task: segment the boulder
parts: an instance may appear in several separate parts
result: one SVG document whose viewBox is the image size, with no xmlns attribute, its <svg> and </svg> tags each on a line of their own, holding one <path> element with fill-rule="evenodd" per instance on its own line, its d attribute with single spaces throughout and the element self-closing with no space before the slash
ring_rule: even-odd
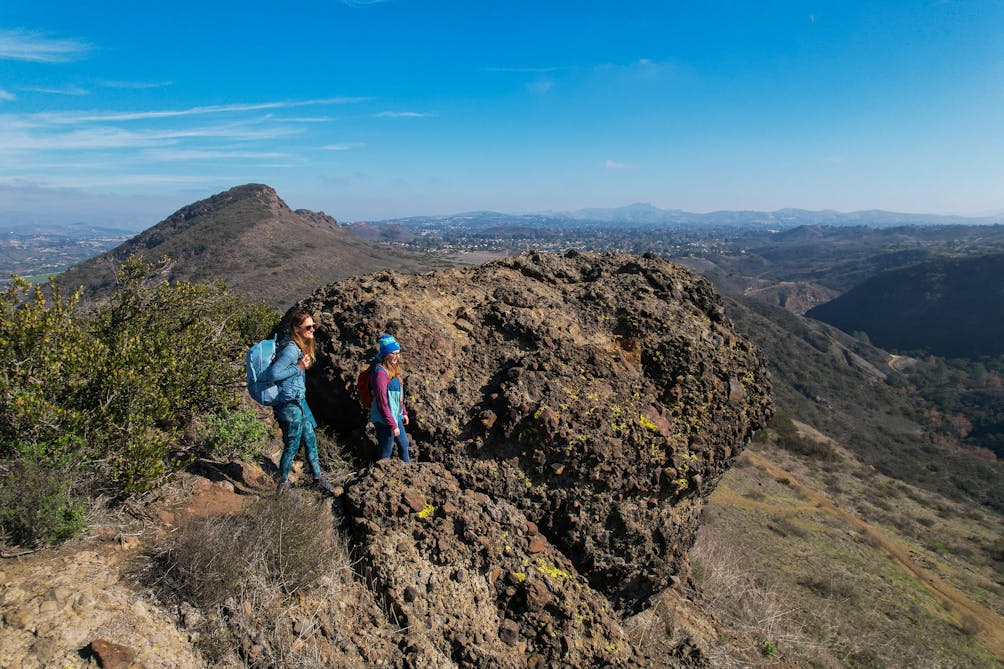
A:
<svg viewBox="0 0 1004 669">
<path fill-rule="evenodd" d="M 650 596 L 687 576 L 686 555 L 693 542 L 702 504 L 754 433 L 771 415 L 770 383 L 764 358 L 755 347 L 735 333 L 711 284 L 687 269 L 650 255 L 531 252 L 481 266 L 417 275 L 383 273 L 354 278 L 323 287 L 298 305 L 311 310 L 317 323 L 318 363 L 308 376 L 308 396 L 317 418 L 353 447 L 361 461 L 372 461 L 374 448 L 355 394 L 355 378 L 371 356 L 380 333 L 391 332 L 402 345 L 411 434 L 419 460 L 440 463 L 464 489 L 513 506 L 568 558 L 594 589 L 605 594 L 618 609 L 639 610 Z"/>
<path fill-rule="evenodd" d="M 132 663 L 137 654 L 136 650 L 127 646 L 115 643 L 102 639 L 97 639 L 91 642 L 90 647 L 91 652 L 97 661 L 98 665 L 104 669 L 127 669 Z"/>
<path fill-rule="evenodd" d="M 363 561 L 363 576 L 382 597 L 405 638 L 401 646 L 407 649 L 407 666 L 525 667 L 530 657 L 539 666 L 645 666 L 649 663 L 636 655 L 606 597 L 592 589 L 568 559 L 550 545 L 531 552 L 527 518 L 513 504 L 466 489 L 439 463 L 406 463 L 392 459 L 380 461 L 346 485 L 345 510 Z M 419 493 L 425 502 L 420 510 L 405 500 Z M 449 658 L 450 665 L 437 664 L 435 658 Z"/>
</svg>

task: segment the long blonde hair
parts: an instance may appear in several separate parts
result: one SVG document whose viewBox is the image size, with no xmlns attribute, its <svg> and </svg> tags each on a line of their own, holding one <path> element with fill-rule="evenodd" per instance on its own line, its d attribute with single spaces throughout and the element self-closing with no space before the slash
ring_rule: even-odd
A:
<svg viewBox="0 0 1004 669">
<path fill-rule="evenodd" d="M 308 367 L 312 365 L 316 360 L 315 353 L 315 340 L 302 338 L 297 329 L 307 319 L 315 320 L 315 332 L 316 330 L 316 321 L 310 313 L 302 309 L 296 309 L 290 316 L 289 330 L 290 338 L 300 349 L 308 359 Z"/>
<path fill-rule="evenodd" d="M 399 362 L 392 365 L 386 359 L 390 356 L 385 356 L 380 363 L 388 372 L 388 380 L 392 379 L 396 377 L 402 376 L 402 368 Z"/>
</svg>

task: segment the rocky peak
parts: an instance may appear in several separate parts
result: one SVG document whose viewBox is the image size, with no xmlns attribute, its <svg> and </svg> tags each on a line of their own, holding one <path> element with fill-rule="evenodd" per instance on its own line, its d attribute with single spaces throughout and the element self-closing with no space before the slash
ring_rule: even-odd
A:
<svg viewBox="0 0 1004 669">
<path fill-rule="evenodd" d="M 275 213 L 282 211 L 289 211 L 289 208 L 272 187 L 262 184 L 245 184 L 214 195 L 184 207 L 167 218 L 164 222 L 174 227 L 183 222 L 214 214 L 221 210 L 238 202 L 246 200 L 257 200 L 267 208 Z"/>
<path fill-rule="evenodd" d="M 305 209 L 298 209 L 294 211 L 294 213 L 304 219 L 316 224 L 326 226 L 334 229 L 338 227 L 338 223 L 336 219 L 322 211 L 316 212 Z"/>
<path fill-rule="evenodd" d="M 703 501 L 771 411 L 770 385 L 763 356 L 752 345 L 735 334 L 710 283 L 687 270 L 653 256 L 569 252 L 562 255 L 533 252 L 481 266 L 419 275 L 377 274 L 331 284 L 301 303 L 319 320 L 319 363 L 311 374 L 310 400 L 317 416 L 355 446 L 361 459 L 372 459 L 371 441 L 361 432 L 367 418 L 354 395 L 354 378 L 373 354 L 373 344 L 382 331 L 395 335 L 403 347 L 410 426 L 420 460 L 439 462 L 464 488 L 517 507 L 587 580 L 621 609 L 637 609 L 653 594 L 688 576 L 686 554 L 693 542 Z"/>
</svg>

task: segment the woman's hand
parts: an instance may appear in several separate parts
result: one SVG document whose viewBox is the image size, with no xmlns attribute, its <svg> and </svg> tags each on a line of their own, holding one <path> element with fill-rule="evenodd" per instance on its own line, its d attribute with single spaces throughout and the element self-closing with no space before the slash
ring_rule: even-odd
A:
<svg viewBox="0 0 1004 669">
<path fill-rule="evenodd" d="M 403 415 L 402 417 L 402 421 L 403 425 L 407 426 L 409 423 L 409 419 L 407 415 Z"/>
<path fill-rule="evenodd" d="M 400 435 L 400 429 L 396 427 L 393 430 L 393 436 L 395 437 L 399 437 Z"/>
<path fill-rule="evenodd" d="M 308 355 L 304 355 L 300 357 L 297 363 L 298 368 L 305 371 L 311 366 L 311 359 Z"/>
</svg>

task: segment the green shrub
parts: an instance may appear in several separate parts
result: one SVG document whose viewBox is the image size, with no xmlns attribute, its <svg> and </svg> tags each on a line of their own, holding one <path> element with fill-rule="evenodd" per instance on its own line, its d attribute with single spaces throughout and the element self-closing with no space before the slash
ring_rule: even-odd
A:
<svg viewBox="0 0 1004 669">
<path fill-rule="evenodd" d="M 824 444 L 800 436 L 792 420 L 785 414 L 777 411 L 768 423 L 768 429 L 776 435 L 776 442 L 779 447 L 794 453 L 823 461 L 836 461 L 841 458 L 835 451 Z"/>
<path fill-rule="evenodd" d="M 46 499 L 67 499 L 70 490 L 81 498 L 104 491 L 116 496 L 148 490 L 196 455 L 195 445 L 184 438 L 200 415 L 226 416 L 238 406 L 243 376 L 242 355 L 251 342 L 263 338 L 279 319 L 278 311 L 263 304 L 249 304 L 219 284 L 166 283 L 160 275 L 170 266 L 166 259 L 158 266 L 130 257 L 118 271 L 118 289 L 108 301 L 85 314 L 78 308 L 79 292 L 66 297 L 54 279 L 44 288 L 14 276 L 0 294 L 0 445 L 0 476 L 9 481 L 14 475 L 39 477 L 39 495 Z M 49 514 L 38 531 L 24 529 L 16 495 L 4 494 L 0 508 L 4 532 L 42 542 L 67 535 L 80 519 L 73 502 L 42 504 L 46 509 L 63 508 L 66 514 Z M 58 453 L 73 452 L 74 469 L 62 469 L 34 456 L 55 444 L 66 445 Z"/>
<path fill-rule="evenodd" d="M 244 372 L 240 363 L 246 346 L 278 320 L 278 313 L 267 319 L 262 305 L 246 305 L 221 284 L 155 283 L 154 267 L 131 258 L 119 271 L 120 286 L 110 302 L 100 309 L 90 328 L 93 337 L 104 345 L 107 351 L 93 377 L 91 393 L 101 400 L 92 404 L 97 432 L 108 442 L 120 442 L 116 451 L 125 457 L 111 457 L 109 476 L 125 492 L 140 492 L 158 484 L 172 468 L 184 463 L 189 453 L 179 452 L 182 431 L 196 415 L 231 411 L 238 403 L 237 391 Z"/>
<path fill-rule="evenodd" d="M 782 537 L 792 536 L 805 539 L 808 535 L 808 531 L 788 518 L 780 516 L 767 523 L 767 528 Z"/>
<path fill-rule="evenodd" d="M 244 405 L 237 410 L 226 414 L 211 413 L 203 416 L 201 425 L 197 432 L 200 443 L 200 454 L 212 457 L 240 460 L 252 459 L 261 454 L 266 438 L 270 433 L 270 429 L 259 419 L 256 411 Z"/>
<path fill-rule="evenodd" d="M 993 541 L 991 541 L 987 547 L 987 552 L 991 560 L 1004 566 L 1004 535 L 996 537 Z"/>
<path fill-rule="evenodd" d="M 79 433 L 88 416 L 78 407 L 85 401 L 89 375 L 98 354 L 88 340 L 87 334 L 72 315 L 79 299 L 79 293 L 64 298 L 55 282 L 50 282 L 48 298 L 42 286 L 30 284 L 16 275 L 0 295 L 0 441 L 24 443 L 42 443 L 59 439 L 66 431 Z"/>
<path fill-rule="evenodd" d="M 0 525 L 11 544 L 33 546 L 54 544 L 77 535 L 84 527 L 84 502 L 73 494 L 80 454 L 83 450 L 83 444 L 71 435 L 52 443 L 0 444 L 0 452 L 5 454 L 5 467 L 0 476 Z"/>
<path fill-rule="evenodd" d="M 691 572 L 695 581 L 699 583 L 702 581 L 704 574 L 704 563 L 699 559 L 695 557 L 690 559 Z"/>
</svg>

